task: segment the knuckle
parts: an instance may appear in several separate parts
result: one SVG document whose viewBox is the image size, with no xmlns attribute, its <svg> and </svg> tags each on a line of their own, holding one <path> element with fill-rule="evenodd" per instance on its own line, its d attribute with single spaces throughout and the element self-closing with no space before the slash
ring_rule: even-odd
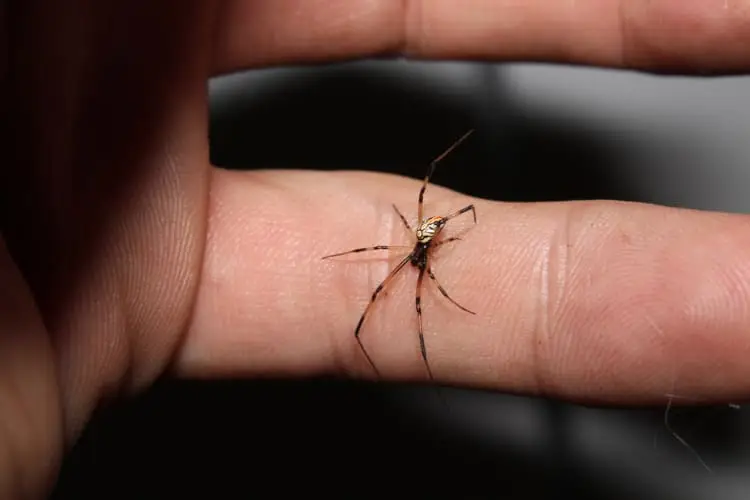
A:
<svg viewBox="0 0 750 500">
<path fill-rule="evenodd" d="M 547 393 L 555 389 L 556 381 L 557 366 L 561 361 L 557 357 L 560 341 L 558 337 L 557 326 L 564 307 L 567 290 L 568 276 L 571 266 L 570 262 L 572 245 L 571 226 L 573 215 L 570 209 L 562 212 L 559 220 L 554 223 L 547 239 L 542 247 L 537 266 L 539 274 L 538 279 L 539 286 L 537 303 L 535 333 L 532 337 L 531 351 L 534 355 L 534 370 L 537 389 L 540 393 Z"/>
</svg>

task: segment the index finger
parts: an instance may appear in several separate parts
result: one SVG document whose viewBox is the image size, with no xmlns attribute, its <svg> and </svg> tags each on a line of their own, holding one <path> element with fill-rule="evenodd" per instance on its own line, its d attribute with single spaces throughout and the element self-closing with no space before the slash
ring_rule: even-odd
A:
<svg viewBox="0 0 750 500">
<path fill-rule="evenodd" d="M 670 393 L 703 401 L 737 401 L 750 391 L 750 222 L 746 216 L 613 202 L 509 204 L 469 198 L 431 185 L 426 214 L 446 214 L 473 201 L 480 223 L 460 241 L 439 249 L 431 265 L 453 299 L 477 313 L 474 317 L 456 308 L 427 284 L 422 301 L 428 354 L 436 380 L 452 384 L 547 395 L 581 401 L 628 403 L 664 402 Z M 414 218 L 419 181 L 383 174 L 303 172 L 232 172 L 214 171 L 209 238 L 194 317 L 177 360 L 178 372 L 192 376 L 340 374 L 375 377 L 355 342 L 354 328 L 374 289 L 402 255 L 356 254 L 350 259 L 321 261 L 321 256 L 371 244 L 405 244 L 410 242 L 390 202 L 395 202 L 407 216 Z M 406 273 L 394 282 L 365 325 L 361 338 L 384 377 L 397 380 L 427 380 L 418 347 L 413 274 Z"/>
<path fill-rule="evenodd" d="M 538 60 L 667 71 L 700 72 L 705 71 L 740 72 L 750 67 L 750 2 L 743 0 L 565 0 L 534 1 L 512 0 L 347 0 L 327 1 L 264 0 L 252 2 L 235 1 L 225 7 L 221 17 L 216 56 L 216 69 L 221 72 L 243 67 L 312 61 L 326 61 L 388 54 L 431 59 Z"/>
</svg>

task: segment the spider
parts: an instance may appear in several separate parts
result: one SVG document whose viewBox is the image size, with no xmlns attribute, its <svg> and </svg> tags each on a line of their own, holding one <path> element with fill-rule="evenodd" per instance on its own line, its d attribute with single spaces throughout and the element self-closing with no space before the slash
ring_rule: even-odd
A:
<svg viewBox="0 0 750 500">
<path fill-rule="evenodd" d="M 476 212 L 473 203 L 445 216 L 434 216 L 423 219 L 423 203 L 424 193 L 437 164 L 449 154 L 474 131 L 470 130 L 430 163 L 429 169 L 418 195 L 418 210 L 417 227 L 415 231 L 394 203 L 393 207 L 406 229 L 415 236 L 415 243 L 412 251 L 401 260 L 375 289 L 356 326 L 354 336 L 363 354 L 376 374 L 380 378 L 380 372 L 365 347 L 360 337 L 363 324 L 379 295 L 398 273 L 409 263 L 418 269 L 415 303 L 418 322 L 418 333 L 421 355 L 430 379 L 434 381 L 432 370 L 429 363 L 424 338 L 421 303 L 422 287 L 425 274 L 434 282 L 443 296 L 460 309 L 473 315 L 475 313 L 455 301 L 439 283 L 431 267 L 429 258 L 432 250 L 444 244 L 459 240 L 459 237 L 451 237 L 438 241 L 436 239 L 448 221 L 470 211 L 473 216 L 473 223 L 476 224 Z M 358 248 L 321 257 L 324 259 L 362 252 L 404 248 L 403 246 L 385 245 Z"/>
</svg>

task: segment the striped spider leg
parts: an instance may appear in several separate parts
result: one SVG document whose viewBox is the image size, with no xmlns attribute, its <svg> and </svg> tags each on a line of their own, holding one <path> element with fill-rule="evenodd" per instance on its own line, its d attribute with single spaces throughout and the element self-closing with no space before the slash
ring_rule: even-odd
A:
<svg viewBox="0 0 750 500">
<path fill-rule="evenodd" d="M 448 215 L 423 218 L 423 199 L 428 184 L 437 164 L 449 154 L 474 131 L 470 130 L 445 151 L 431 162 L 429 169 L 418 195 L 418 223 L 415 231 L 394 203 L 393 207 L 406 229 L 414 236 L 415 242 L 410 253 L 403 258 L 389 273 L 383 281 L 376 287 L 355 328 L 354 335 L 363 354 L 376 374 L 380 378 L 381 374 L 362 342 L 360 335 L 363 324 L 379 295 L 408 263 L 417 268 L 418 274 L 416 285 L 415 303 L 418 322 L 418 334 L 421 354 L 430 380 L 435 381 L 428 359 L 424 336 L 421 302 L 422 287 L 425 274 L 434 282 L 441 294 L 457 307 L 470 314 L 476 314 L 455 301 L 440 284 L 430 264 L 431 251 L 444 244 L 460 240 L 460 237 L 451 237 L 440 241 L 436 239 L 449 220 L 468 212 L 472 213 L 474 225 L 477 221 L 475 208 L 472 203 Z M 325 259 L 354 253 L 405 248 L 410 247 L 387 245 L 368 246 L 325 256 Z"/>
</svg>

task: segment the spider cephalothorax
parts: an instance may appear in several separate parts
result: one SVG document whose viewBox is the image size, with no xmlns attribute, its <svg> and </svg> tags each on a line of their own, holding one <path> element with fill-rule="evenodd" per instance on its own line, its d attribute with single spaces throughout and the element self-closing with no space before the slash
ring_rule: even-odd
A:
<svg viewBox="0 0 750 500">
<path fill-rule="evenodd" d="M 446 218 L 442 216 L 433 216 L 422 222 L 420 224 L 416 231 L 416 238 L 419 243 L 427 244 L 433 240 L 440 232 L 447 222 Z"/>
</svg>

